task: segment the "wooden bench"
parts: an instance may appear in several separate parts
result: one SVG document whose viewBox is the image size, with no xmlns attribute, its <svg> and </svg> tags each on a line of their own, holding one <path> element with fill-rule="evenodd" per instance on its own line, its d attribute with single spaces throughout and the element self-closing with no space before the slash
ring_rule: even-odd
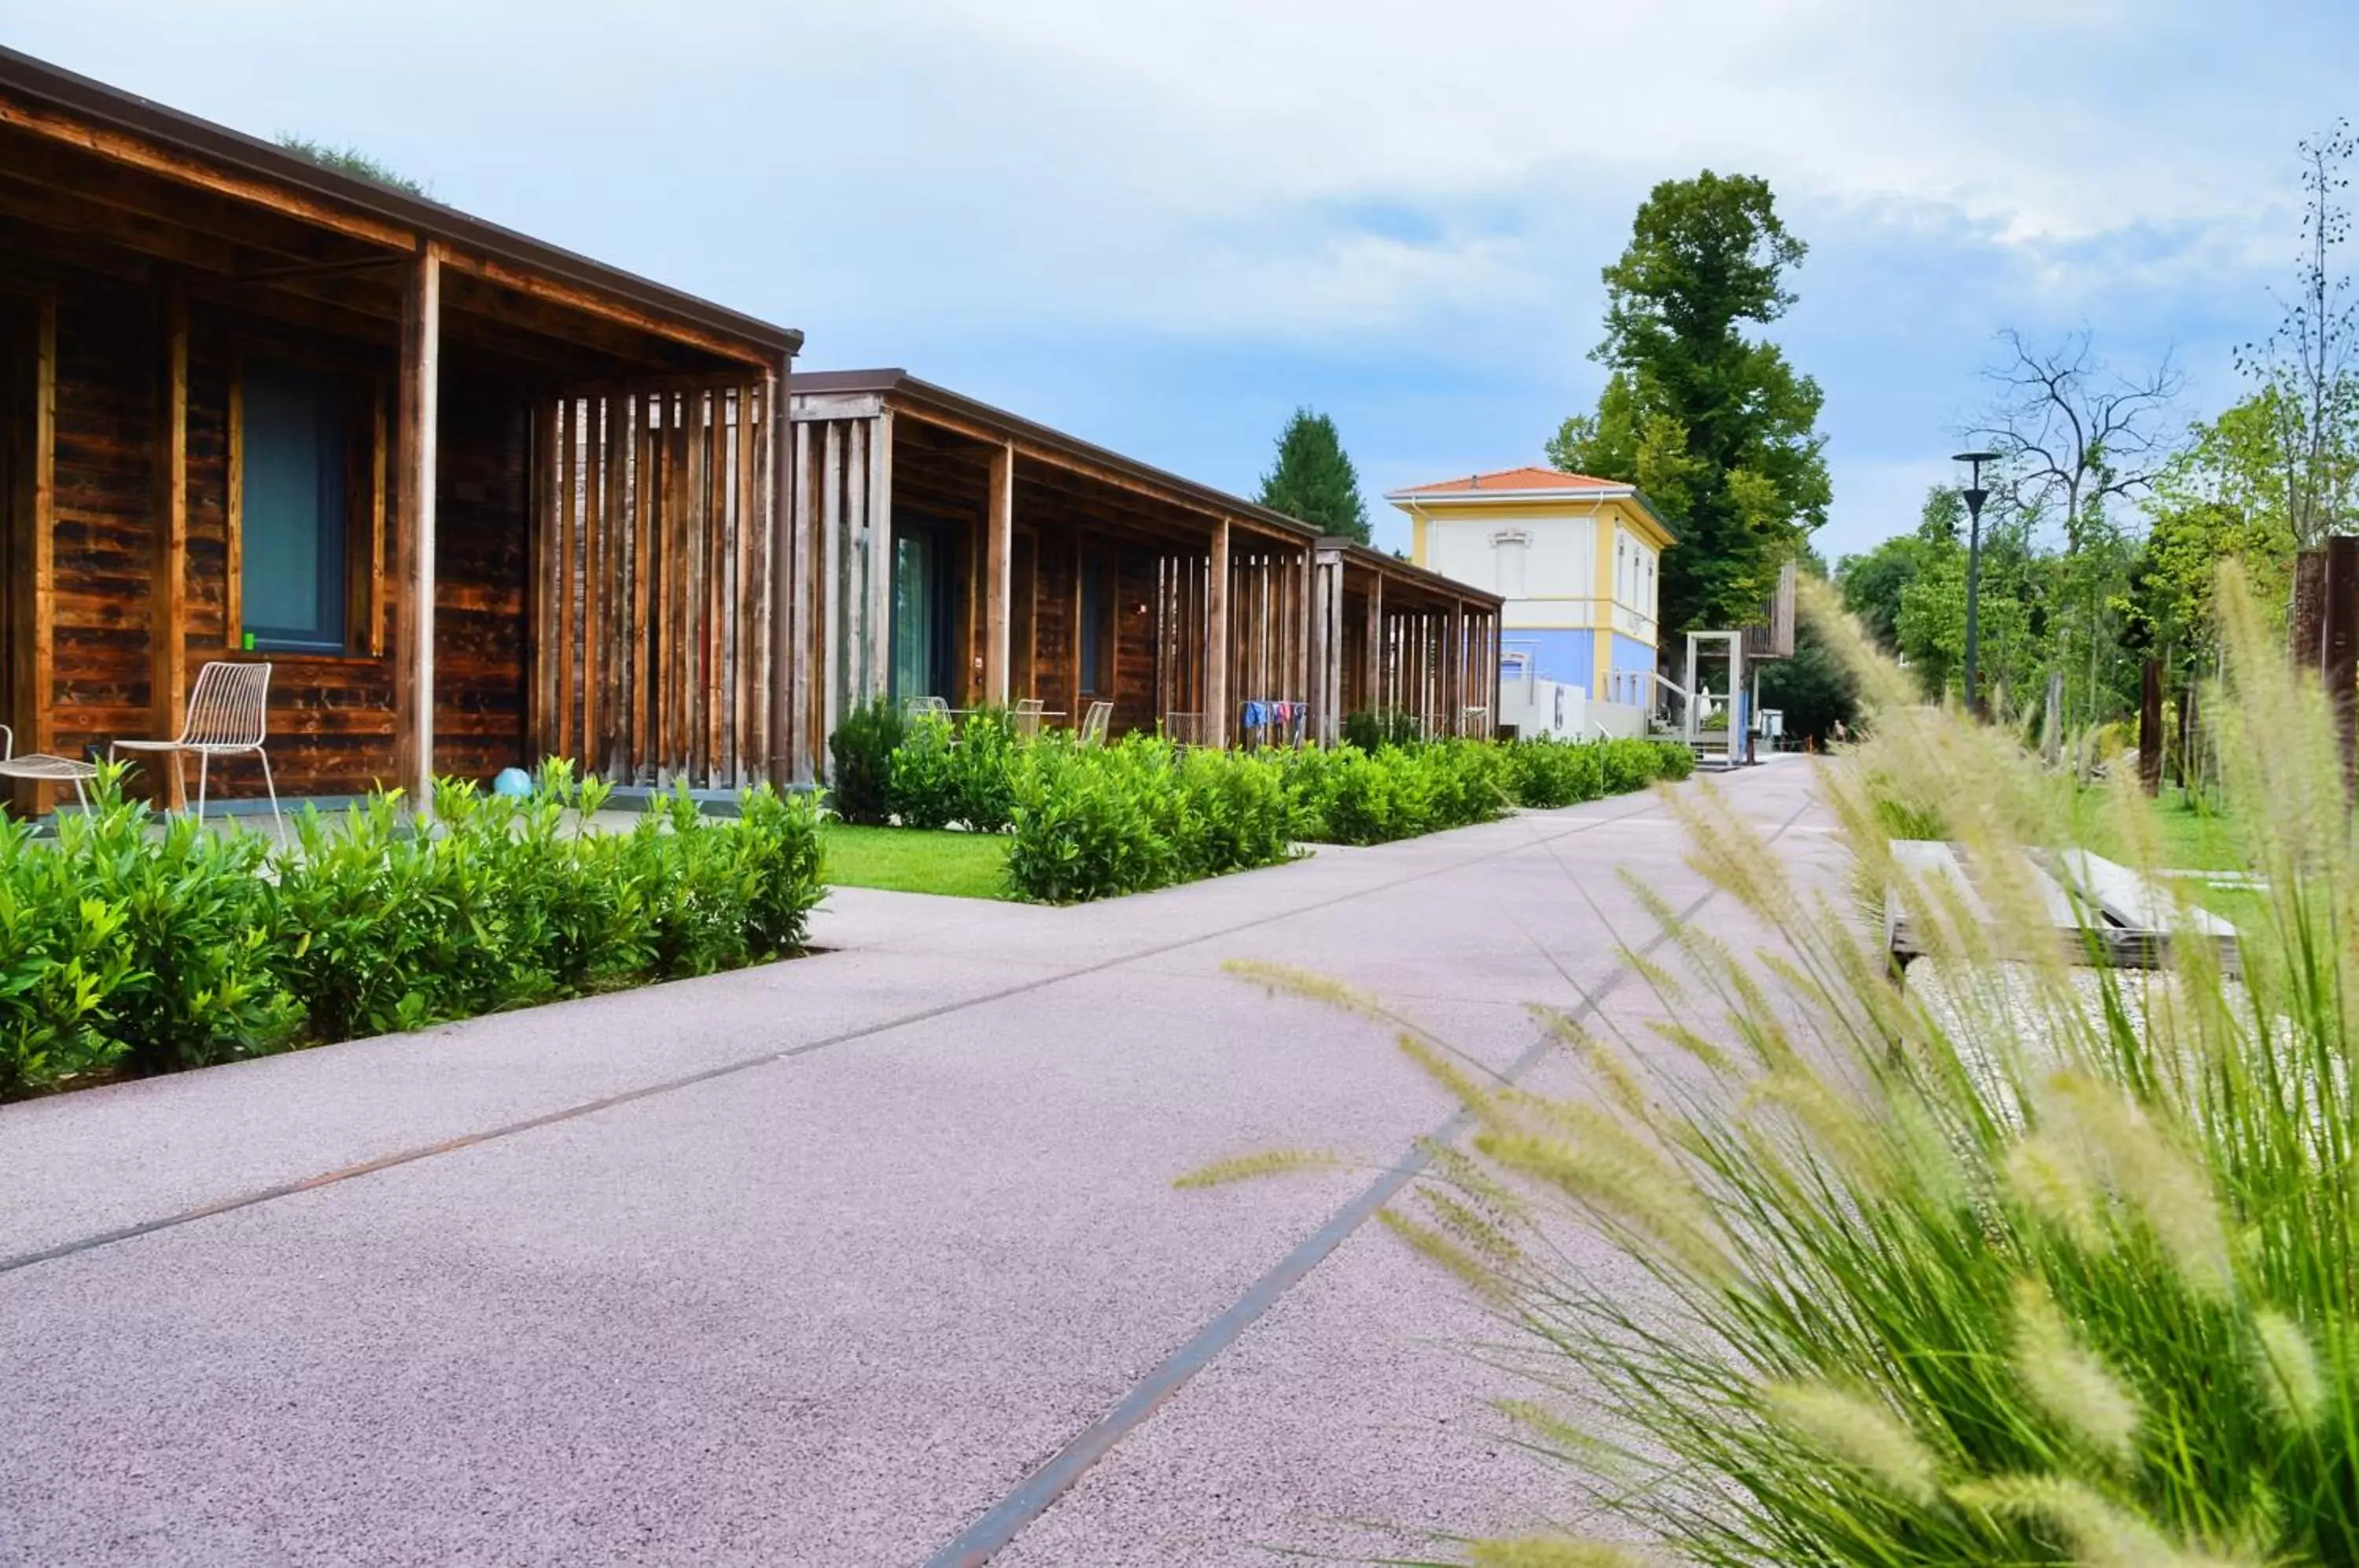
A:
<svg viewBox="0 0 2359 1568">
<path fill-rule="evenodd" d="M 2027 869 L 2048 929 L 2071 962 L 2114 967 L 2159 968 L 2169 964 L 2172 942 L 2190 937 L 2213 943 L 2223 975 L 2242 975 L 2241 948 L 2234 925 L 2200 908 L 2180 912 L 2170 894 L 2128 868 L 2082 849 L 2027 851 Z M 1975 885 L 1973 873 L 1954 844 L 1940 841 L 1895 840 L 1889 845 L 1898 866 L 1919 885 L 1944 884 L 1956 888 L 1963 908 L 1987 926 L 1996 921 Z M 1908 963 L 1930 951 L 1920 918 L 1912 919 L 1899 887 L 1891 887 L 1884 899 L 1885 941 L 1896 980 L 1903 977 Z"/>
</svg>

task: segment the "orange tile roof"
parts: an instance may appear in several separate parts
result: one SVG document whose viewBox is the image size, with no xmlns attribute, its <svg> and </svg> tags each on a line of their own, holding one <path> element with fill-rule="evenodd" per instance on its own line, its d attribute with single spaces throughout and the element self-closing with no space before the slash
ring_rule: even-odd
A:
<svg viewBox="0 0 2359 1568">
<path fill-rule="evenodd" d="M 1622 482 L 1547 469 L 1527 466 L 1409 487 L 1394 494 L 1404 495 L 1490 491 L 1513 492 L 1552 491 L 1576 492 L 1601 489 L 1626 489 L 1630 487 Z"/>
</svg>

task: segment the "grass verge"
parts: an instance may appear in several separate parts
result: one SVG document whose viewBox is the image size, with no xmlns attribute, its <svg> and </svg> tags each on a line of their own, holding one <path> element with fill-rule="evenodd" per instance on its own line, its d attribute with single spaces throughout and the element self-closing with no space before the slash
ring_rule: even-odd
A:
<svg viewBox="0 0 2359 1568">
<path fill-rule="evenodd" d="M 1006 898 L 1008 887 L 1005 868 L 1011 840 L 1004 835 L 960 832 L 858 826 L 831 821 L 822 826 L 822 878 L 831 885 L 984 898 Z"/>
</svg>

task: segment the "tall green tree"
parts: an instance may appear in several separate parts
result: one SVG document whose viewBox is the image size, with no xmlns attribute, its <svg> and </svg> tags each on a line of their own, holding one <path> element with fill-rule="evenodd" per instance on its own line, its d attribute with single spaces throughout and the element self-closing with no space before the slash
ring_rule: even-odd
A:
<svg viewBox="0 0 2359 1568">
<path fill-rule="evenodd" d="M 1842 604 L 1887 654 L 1900 654 L 1897 628 L 1903 594 L 1938 554 L 1955 546 L 1964 534 L 1965 514 L 1962 499 L 1955 487 L 1937 486 L 1929 491 L 1917 531 L 1888 538 L 1866 552 L 1842 558 L 1834 578 Z"/>
<path fill-rule="evenodd" d="M 2218 644 L 2212 596 L 2219 563 L 2233 557 L 2241 561 L 2261 614 L 2282 618 L 2289 597 L 2299 506 L 2309 505 L 2282 444 L 2290 422 L 2281 405 L 2285 388 L 2267 386 L 2213 419 L 2191 427 L 2187 443 L 2158 476 L 2147 506 L 2149 527 L 2125 597 L 2125 640 L 2138 652 L 2163 659 L 2177 679 L 2203 678 L 2215 672 Z"/>
<path fill-rule="evenodd" d="M 1324 529 L 1327 533 L 1367 543 L 1370 528 L 1355 470 L 1343 446 L 1332 419 L 1306 408 L 1297 408 L 1277 441 L 1275 466 L 1262 480 L 1260 504 Z"/>
<path fill-rule="evenodd" d="M 1776 321 L 1795 300 L 1784 279 L 1808 252 L 1778 217 L 1766 180 L 1705 171 L 1690 180 L 1660 182 L 1637 212 L 1629 246 L 1603 274 L 1609 295 L 1604 338 L 1593 355 L 1611 372 L 1594 413 L 1569 418 L 1547 450 L 1556 467 L 1635 484 L 1651 499 L 1680 539 L 1662 559 L 1661 624 L 1665 637 L 1690 629 L 1744 625 L 1756 618 L 1783 566 L 1824 520 L 1831 492 L 1816 421 L 1823 399 L 1815 381 L 1796 372 L 1775 344 L 1745 330 Z"/>
</svg>

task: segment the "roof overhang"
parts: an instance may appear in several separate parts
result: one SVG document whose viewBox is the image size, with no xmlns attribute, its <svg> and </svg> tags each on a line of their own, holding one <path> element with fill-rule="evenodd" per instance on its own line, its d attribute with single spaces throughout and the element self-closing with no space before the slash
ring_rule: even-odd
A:
<svg viewBox="0 0 2359 1568">
<path fill-rule="evenodd" d="M 465 256 L 494 283 L 526 273 L 690 326 L 754 359 L 790 356 L 800 351 L 803 335 L 467 214 L 445 204 L 324 167 L 296 153 L 0 46 L 0 121 L 184 182 L 256 201 L 261 187 L 290 194 L 310 208 L 315 220 L 361 241 L 398 251 L 433 243 Z"/>
<path fill-rule="evenodd" d="M 1167 471 L 912 376 L 900 367 L 797 373 L 789 385 L 796 418 L 856 417 L 868 400 L 983 441 L 1012 444 L 1019 453 L 1103 477 L 1197 512 L 1245 523 L 1262 532 L 1311 547 L 1321 542 L 1320 529 L 1277 511 Z"/>
<path fill-rule="evenodd" d="M 1676 545 L 1679 538 L 1645 495 L 1634 485 L 1616 485 L 1578 488 L 1462 489 L 1442 491 L 1408 489 L 1387 492 L 1383 498 L 1399 509 L 1412 513 L 1430 507 L 1571 506 L 1591 506 L 1614 500 L 1631 503 L 1659 533 L 1665 547 Z"/>
</svg>

